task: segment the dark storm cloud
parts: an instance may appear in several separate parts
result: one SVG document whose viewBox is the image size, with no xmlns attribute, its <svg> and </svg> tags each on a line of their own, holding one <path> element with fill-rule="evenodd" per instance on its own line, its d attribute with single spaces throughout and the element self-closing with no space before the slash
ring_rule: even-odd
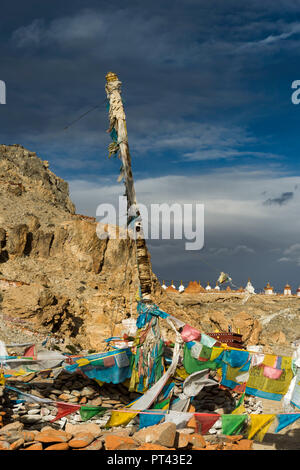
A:
<svg viewBox="0 0 300 470">
<path fill-rule="evenodd" d="M 294 192 L 283 192 L 280 197 L 274 198 L 270 198 L 263 202 L 264 205 L 277 205 L 281 206 L 286 204 L 293 199 L 294 195 Z"/>
<path fill-rule="evenodd" d="M 260 41 L 272 34 L 278 38 L 289 27 L 283 22 L 275 24 L 263 17 L 270 6 L 236 10 L 234 2 L 229 2 L 225 8 L 219 1 L 210 3 L 189 1 L 186 9 L 178 2 L 152 3 L 145 9 L 136 1 L 120 8 L 89 2 L 86 8 L 75 8 L 63 13 L 59 10 L 56 16 L 45 7 L 44 17 L 40 8 L 23 24 L 13 28 L 5 43 L 6 53 L 3 60 L 10 102 L 15 105 L 6 118 L 6 132 L 9 138 L 17 137 L 19 141 L 49 154 L 55 166 L 70 168 L 69 159 L 82 160 L 82 154 L 87 152 L 106 151 L 107 136 L 103 130 L 108 126 L 105 106 L 63 133 L 62 129 L 77 116 L 105 98 L 104 79 L 106 72 L 111 69 L 117 72 L 123 82 L 132 148 L 138 150 L 137 157 L 146 151 L 163 152 L 168 148 L 172 151 L 176 147 L 187 161 L 223 160 L 248 156 L 277 158 L 276 153 L 266 150 L 255 151 L 243 148 L 249 141 L 247 124 L 242 122 L 237 126 L 234 115 L 227 115 L 225 127 L 221 115 L 227 108 L 234 109 L 251 108 L 261 97 L 242 84 L 246 66 L 259 63 L 259 49 L 255 57 L 239 50 L 242 45 L 253 43 L 253 33 Z M 203 122 L 211 122 L 211 137 L 207 145 L 203 133 Z M 60 152 L 67 156 L 63 159 L 59 157 Z"/>
</svg>

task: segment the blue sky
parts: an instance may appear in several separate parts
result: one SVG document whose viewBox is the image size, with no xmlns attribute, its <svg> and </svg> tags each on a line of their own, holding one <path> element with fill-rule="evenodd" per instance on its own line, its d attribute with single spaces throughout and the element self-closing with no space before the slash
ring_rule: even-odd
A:
<svg viewBox="0 0 300 470">
<path fill-rule="evenodd" d="M 203 203 L 205 207 L 205 247 L 198 252 L 187 252 L 178 240 L 148 241 L 154 272 L 167 282 L 197 280 L 214 283 L 220 270 L 229 272 L 236 285 L 245 285 L 249 276 L 259 291 L 268 280 L 280 291 L 288 280 L 295 290 L 300 283 L 299 201 L 300 197 L 299 138 L 300 106 L 292 103 L 292 82 L 300 78 L 300 0 L 270 1 L 213 0 L 157 1 L 76 1 L 28 2 L 12 1 L 1 6 L 0 27 L 0 77 L 7 85 L 7 104 L 0 106 L 1 144 L 18 143 L 34 151 L 44 160 L 49 160 L 51 170 L 69 182 L 71 195 L 79 213 L 94 215 L 100 202 L 114 202 L 123 192 L 123 185 L 116 183 L 120 162 L 107 159 L 107 148 L 110 141 L 107 133 L 108 121 L 104 89 L 106 73 L 111 70 L 117 73 L 123 84 L 123 93 L 138 201 L 145 204 L 153 202 Z M 64 131 L 69 123 L 97 104 L 97 109 Z"/>
</svg>

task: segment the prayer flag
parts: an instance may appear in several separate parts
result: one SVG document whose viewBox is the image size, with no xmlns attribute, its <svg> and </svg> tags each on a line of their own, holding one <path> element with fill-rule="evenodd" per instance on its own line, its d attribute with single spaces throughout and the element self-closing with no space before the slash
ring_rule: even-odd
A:
<svg viewBox="0 0 300 470">
<path fill-rule="evenodd" d="M 240 434 L 244 424 L 247 418 L 247 415 L 233 415 L 231 414 L 227 415 L 225 414 L 221 416 L 222 424 L 222 434 L 227 435 L 233 435 Z"/>
<path fill-rule="evenodd" d="M 65 403 L 56 402 L 57 409 L 57 413 L 54 419 L 49 422 L 54 422 L 58 420 L 63 417 L 75 412 L 80 408 L 80 405 L 76 405 Z"/>
<path fill-rule="evenodd" d="M 250 423 L 248 431 L 248 439 L 251 439 L 256 438 L 260 443 L 263 439 L 267 431 L 274 420 L 276 416 L 275 414 L 251 414 L 250 417 Z"/>
<path fill-rule="evenodd" d="M 300 413 L 296 413 L 294 414 L 278 414 L 277 417 L 278 423 L 277 427 L 275 431 L 276 433 L 280 431 L 282 429 L 296 421 L 296 420 L 300 418 Z"/>
</svg>

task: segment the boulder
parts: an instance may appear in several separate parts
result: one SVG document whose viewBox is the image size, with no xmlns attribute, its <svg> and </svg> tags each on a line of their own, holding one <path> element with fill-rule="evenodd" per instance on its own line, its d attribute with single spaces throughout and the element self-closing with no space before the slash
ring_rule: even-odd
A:
<svg viewBox="0 0 300 470">
<path fill-rule="evenodd" d="M 73 437 L 68 443 L 71 448 L 82 448 L 87 446 L 92 443 L 95 438 L 95 437 L 92 433 L 86 432 L 77 432 Z"/>
<path fill-rule="evenodd" d="M 137 449 L 139 445 L 136 440 L 130 437 L 126 436 L 120 436 L 112 434 L 107 434 L 105 437 L 105 446 L 106 450 L 133 450 Z"/>
<path fill-rule="evenodd" d="M 175 440 L 176 434 L 176 424 L 169 422 L 164 423 L 148 427 L 140 430 L 134 434 L 134 439 L 141 444 L 147 443 L 158 444 L 169 448 L 174 447 Z"/>
</svg>

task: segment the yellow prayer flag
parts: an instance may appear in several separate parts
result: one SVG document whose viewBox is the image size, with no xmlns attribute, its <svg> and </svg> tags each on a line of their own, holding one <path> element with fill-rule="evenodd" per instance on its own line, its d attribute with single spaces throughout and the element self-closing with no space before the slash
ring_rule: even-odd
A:
<svg viewBox="0 0 300 470">
<path fill-rule="evenodd" d="M 215 360 L 219 355 L 223 352 L 224 348 L 218 347 L 213 347 L 212 350 L 210 358 L 211 361 Z"/>
<path fill-rule="evenodd" d="M 275 367 L 276 363 L 277 356 L 275 355 L 265 354 L 263 362 L 264 365 L 271 367 Z"/>
<path fill-rule="evenodd" d="M 292 357 L 286 356 L 281 356 L 281 364 L 280 368 L 283 369 L 291 369 L 292 367 Z"/>
<path fill-rule="evenodd" d="M 29 372 L 23 368 L 21 366 L 18 370 L 12 371 L 14 372 L 10 375 L 18 376 L 29 375 Z"/>
<path fill-rule="evenodd" d="M 186 369 L 177 367 L 176 369 L 176 373 L 175 375 L 184 380 L 190 375 L 184 370 Z"/>
<path fill-rule="evenodd" d="M 5 384 L 5 379 L 4 375 L 0 370 L 0 386 L 4 386 Z"/>
<path fill-rule="evenodd" d="M 111 416 L 105 427 L 108 428 L 117 426 L 126 425 L 139 413 L 137 412 L 133 413 L 125 411 L 124 412 L 118 411 L 112 411 Z"/>
<path fill-rule="evenodd" d="M 84 358 L 81 358 L 77 360 L 76 363 L 77 363 L 79 367 L 81 367 L 85 365 L 90 364 L 90 361 L 88 359 Z"/>
<path fill-rule="evenodd" d="M 248 439 L 252 439 L 254 438 L 260 442 L 262 441 L 267 431 L 274 420 L 276 416 L 275 414 L 251 414 L 250 417 L 250 424 L 248 430 Z"/>
<path fill-rule="evenodd" d="M 231 414 L 235 415 L 244 414 L 246 413 L 247 415 L 247 412 L 244 405 L 242 404 L 236 408 Z"/>
</svg>

